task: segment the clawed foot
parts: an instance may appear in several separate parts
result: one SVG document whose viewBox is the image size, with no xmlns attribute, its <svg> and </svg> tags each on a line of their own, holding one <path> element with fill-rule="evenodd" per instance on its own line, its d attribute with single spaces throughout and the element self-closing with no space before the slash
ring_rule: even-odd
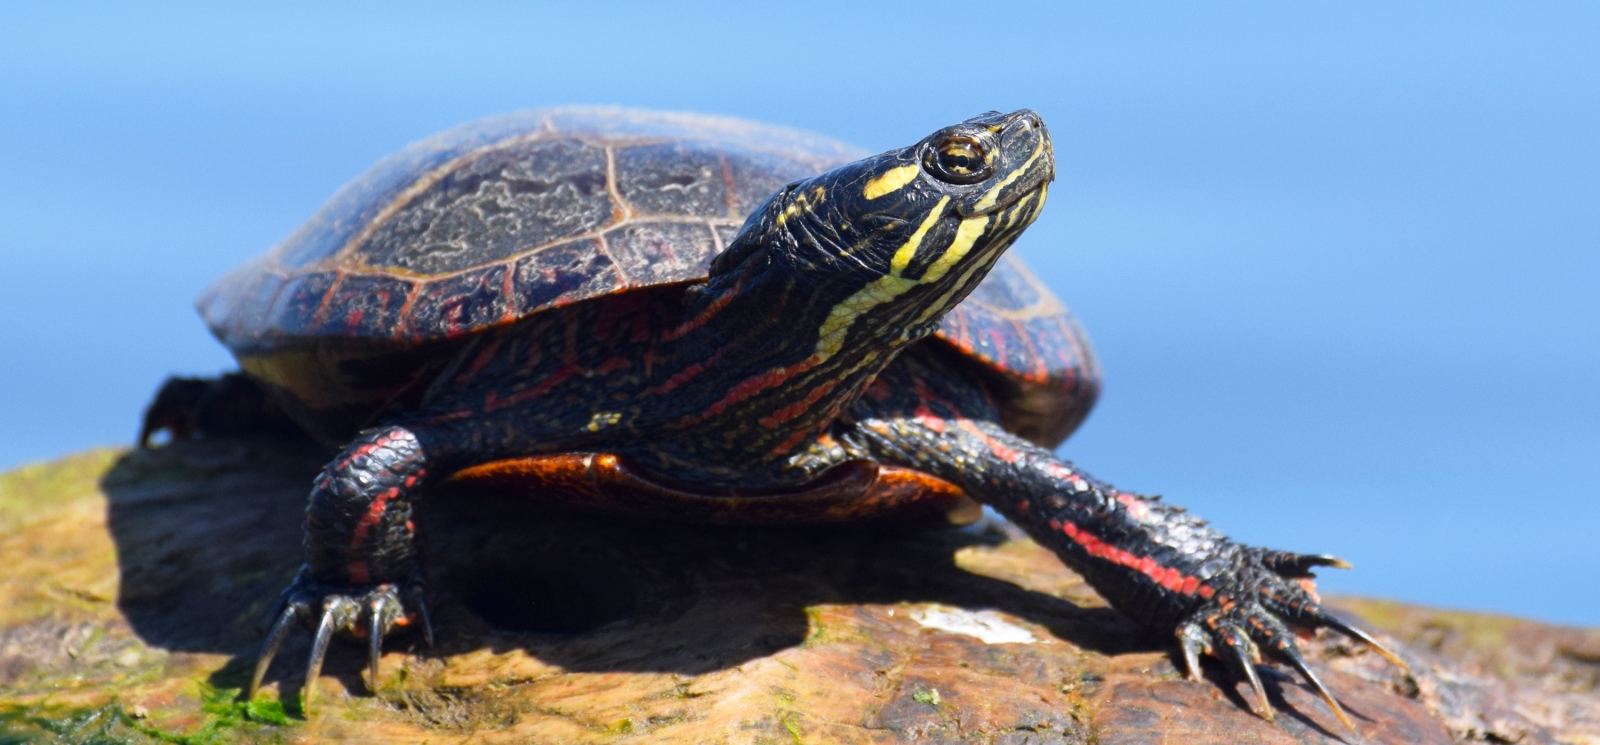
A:
<svg viewBox="0 0 1600 745">
<path fill-rule="evenodd" d="M 376 688 L 383 635 L 394 626 L 409 623 L 406 607 L 414 608 L 422 624 L 427 644 L 433 646 L 433 633 L 420 580 L 364 586 L 344 586 L 321 583 L 311 579 L 303 568 L 301 573 L 281 597 L 275 618 L 257 662 L 248 693 L 253 698 L 271 662 L 296 622 L 315 629 L 315 633 L 303 690 L 303 707 L 309 710 L 314 692 L 314 683 L 318 677 L 332 636 L 336 631 L 347 630 L 367 637 L 369 645 L 369 687 Z"/>
<path fill-rule="evenodd" d="M 1297 636 L 1289 625 L 1308 630 L 1327 627 L 1362 642 L 1389 661 L 1403 669 L 1408 669 L 1403 661 L 1364 630 L 1351 625 L 1322 608 L 1302 581 L 1312 577 L 1311 569 L 1321 566 L 1349 569 L 1349 564 L 1333 556 L 1253 550 L 1254 554 L 1228 586 L 1219 588 L 1176 629 L 1189 679 L 1200 680 L 1199 655 L 1202 651 L 1222 659 L 1251 684 L 1255 698 L 1251 710 L 1270 721 L 1273 717 L 1265 689 L 1254 666 L 1262 661 L 1263 649 L 1272 659 L 1292 666 L 1312 685 L 1330 709 L 1353 732 L 1360 734 L 1344 710 L 1298 651 Z"/>
</svg>

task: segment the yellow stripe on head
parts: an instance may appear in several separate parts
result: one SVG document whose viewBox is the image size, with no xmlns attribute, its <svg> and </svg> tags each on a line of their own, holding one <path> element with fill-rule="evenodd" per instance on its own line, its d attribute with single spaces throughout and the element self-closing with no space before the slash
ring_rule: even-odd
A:
<svg viewBox="0 0 1600 745">
<path fill-rule="evenodd" d="M 949 197 L 944 197 L 937 203 L 928 216 L 892 259 L 890 274 L 880 277 L 833 307 L 819 330 L 819 337 L 814 353 L 815 362 L 820 363 L 832 357 L 841 349 L 849 329 L 858 317 L 920 285 L 938 282 L 962 259 L 968 254 L 989 227 L 990 216 L 982 215 L 962 220 L 951 243 L 919 278 L 913 279 L 902 276 L 929 231 L 944 214 Z M 969 279 L 976 266 L 968 269 L 965 277 Z"/>
<path fill-rule="evenodd" d="M 944 276 L 952 266 L 966 256 L 976 242 L 985 232 L 989 219 L 987 215 L 981 215 L 963 220 L 959 225 L 954 239 L 951 244 L 929 267 L 920 281 L 924 283 L 936 282 Z"/>
<path fill-rule="evenodd" d="M 909 264 L 911 260 L 915 255 L 926 235 L 942 216 L 950 200 L 950 196 L 943 196 L 934 206 L 927 217 L 907 241 L 896 252 L 892 257 L 890 271 L 893 276 L 898 277 Z"/>
<path fill-rule="evenodd" d="M 826 200 L 826 191 L 821 185 L 813 188 L 809 194 L 804 192 L 797 194 L 778 216 L 777 222 L 780 226 L 785 224 L 790 218 L 807 213 Z"/>
<path fill-rule="evenodd" d="M 1041 139 L 1032 155 L 1019 167 L 1013 170 L 986 193 L 973 207 L 977 210 L 984 210 L 994 206 L 1004 189 L 1023 175 L 1029 173 L 1034 163 L 1043 155 L 1045 147 L 1045 140 Z"/>
<path fill-rule="evenodd" d="M 920 166 L 913 164 L 897 167 L 869 180 L 863 189 L 863 195 L 866 200 L 874 200 L 899 190 L 914 180 L 920 171 Z"/>
</svg>

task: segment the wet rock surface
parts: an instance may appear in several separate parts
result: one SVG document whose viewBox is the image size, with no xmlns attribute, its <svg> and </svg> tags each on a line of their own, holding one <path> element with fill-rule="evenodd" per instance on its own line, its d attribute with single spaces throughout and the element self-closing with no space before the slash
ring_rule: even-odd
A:
<svg viewBox="0 0 1600 745">
<path fill-rule="evenodd" d="M 309 713 L 299 707 L 308 644 L 304 632 L 287 643 L 255 702 L 240 702 L 265 616 L 300 564 L 299 534 L 305 490 L 326 455 L 304 442 L 263 438 L 187 442 L 151 452 L 94 451 L 0 476 L 0 742 L 248 742 L 767 743 L 1358 743 L 1295 676 L 1263 673 L 1277 714 L 1271 723 L 1248 712 L 1240 685 L 1208 662 L 1208 681 L 1193 683 L 1178 676 L 1165 639 L 1143 634 L 1044 550 L 996 525 L 936 532 L 865 526 L 803 529 L 708 528 L 562 512 L 534 500 L 459 491 L 434 494 L 424 509 L 439 644 L 430 650 L 414 627 L 391 636 L 371 694 L 361 643 L 335 642 Z M 1338 604 L 1392 634 L 1414 669 L 1408 674 L 1337 638 L 1315 638 L 1307 652 L 1371 743 L 1600 743 L 1600 632 L 1346 599 Z"/>
</svg>

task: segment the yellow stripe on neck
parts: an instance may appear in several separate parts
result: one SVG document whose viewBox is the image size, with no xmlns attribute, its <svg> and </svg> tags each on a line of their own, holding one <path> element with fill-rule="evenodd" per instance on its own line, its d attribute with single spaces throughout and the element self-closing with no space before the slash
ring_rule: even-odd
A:
<svg viewBox="0 0 1600 745">
<path fill-rule="evenodd" d="M 890 273 L 875 280 L 833 307 L 818 332 L 819 336 L 813 355 L 815 363 L 820 364 L 839 352 L 850 328 L 858 317 L 919 285 L 937 282 L 970 251 L 989 226 L 989 216 L 982 215 L 962 220 L 950 245 L 928 268 L 920 278 L 913 279 L 902 276 L 927 234 L 942 216 L 950 198 L 945 196 L 937 203 L 928 216 L 903 246 L 897 250 L 891 261 Z"/>
<path fill-rule="evenodd" d="M 892 258 L 890 270 L 892 276 L 899 277 L 915 255 L 926 235 L 943 215 L 945 208 L 950 200 L 950 196 L 944 196 L 936 203 L 925 220 L 910 237 L 896 252 Z"/>
</svg>

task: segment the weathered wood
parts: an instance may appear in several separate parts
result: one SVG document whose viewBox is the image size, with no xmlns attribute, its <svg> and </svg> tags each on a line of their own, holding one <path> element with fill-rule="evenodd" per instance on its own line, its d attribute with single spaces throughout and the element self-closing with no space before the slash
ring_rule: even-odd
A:
<svg viewBox="0 0 1600 745">
<path fill-rule="evenodd" d="M 391 638 L 374 695 L 367 693 L 361 645 L 336 642 L 309 716 L 297 705 L 307 645 L 303 634 L 287 644 L 256 703 L 238 702 L 269 606 L 298 567 L 300 522 L 306 487 L 325 455 L 307 443 L 262 438 L 183 443 L 152 452 L 95 451 L 0 476 L 0 740 L 56 732 L 62 741 L 243 741 L 651 743 L 1313 743 L 1354 741 L 1309 690 L 1288 674 L 1265 676 L 1278 714 L 1274 723 L 1253 716 L 1219 665 L 1202 684 L 1180 679 L 1163 639 L 1142 634 L 1044 550 L 996 525 L 928 533 L 859 526 L 807 529 L 699 527 L 560 512 L 536 501 L 457 490 L 434 495 L 425 511 L 440 644 L 430 651 L 410 629 Z M 1412 643 L 1402 651 L 1416 670 L 1408 676 L 1340 640 L 1318 638 L 1308 652 L 1371 743 L 1447 743 L 1453 740 L 1600 743 L 1600 633 L 1358 600 L 1343 604 Z"/>
</svg>

